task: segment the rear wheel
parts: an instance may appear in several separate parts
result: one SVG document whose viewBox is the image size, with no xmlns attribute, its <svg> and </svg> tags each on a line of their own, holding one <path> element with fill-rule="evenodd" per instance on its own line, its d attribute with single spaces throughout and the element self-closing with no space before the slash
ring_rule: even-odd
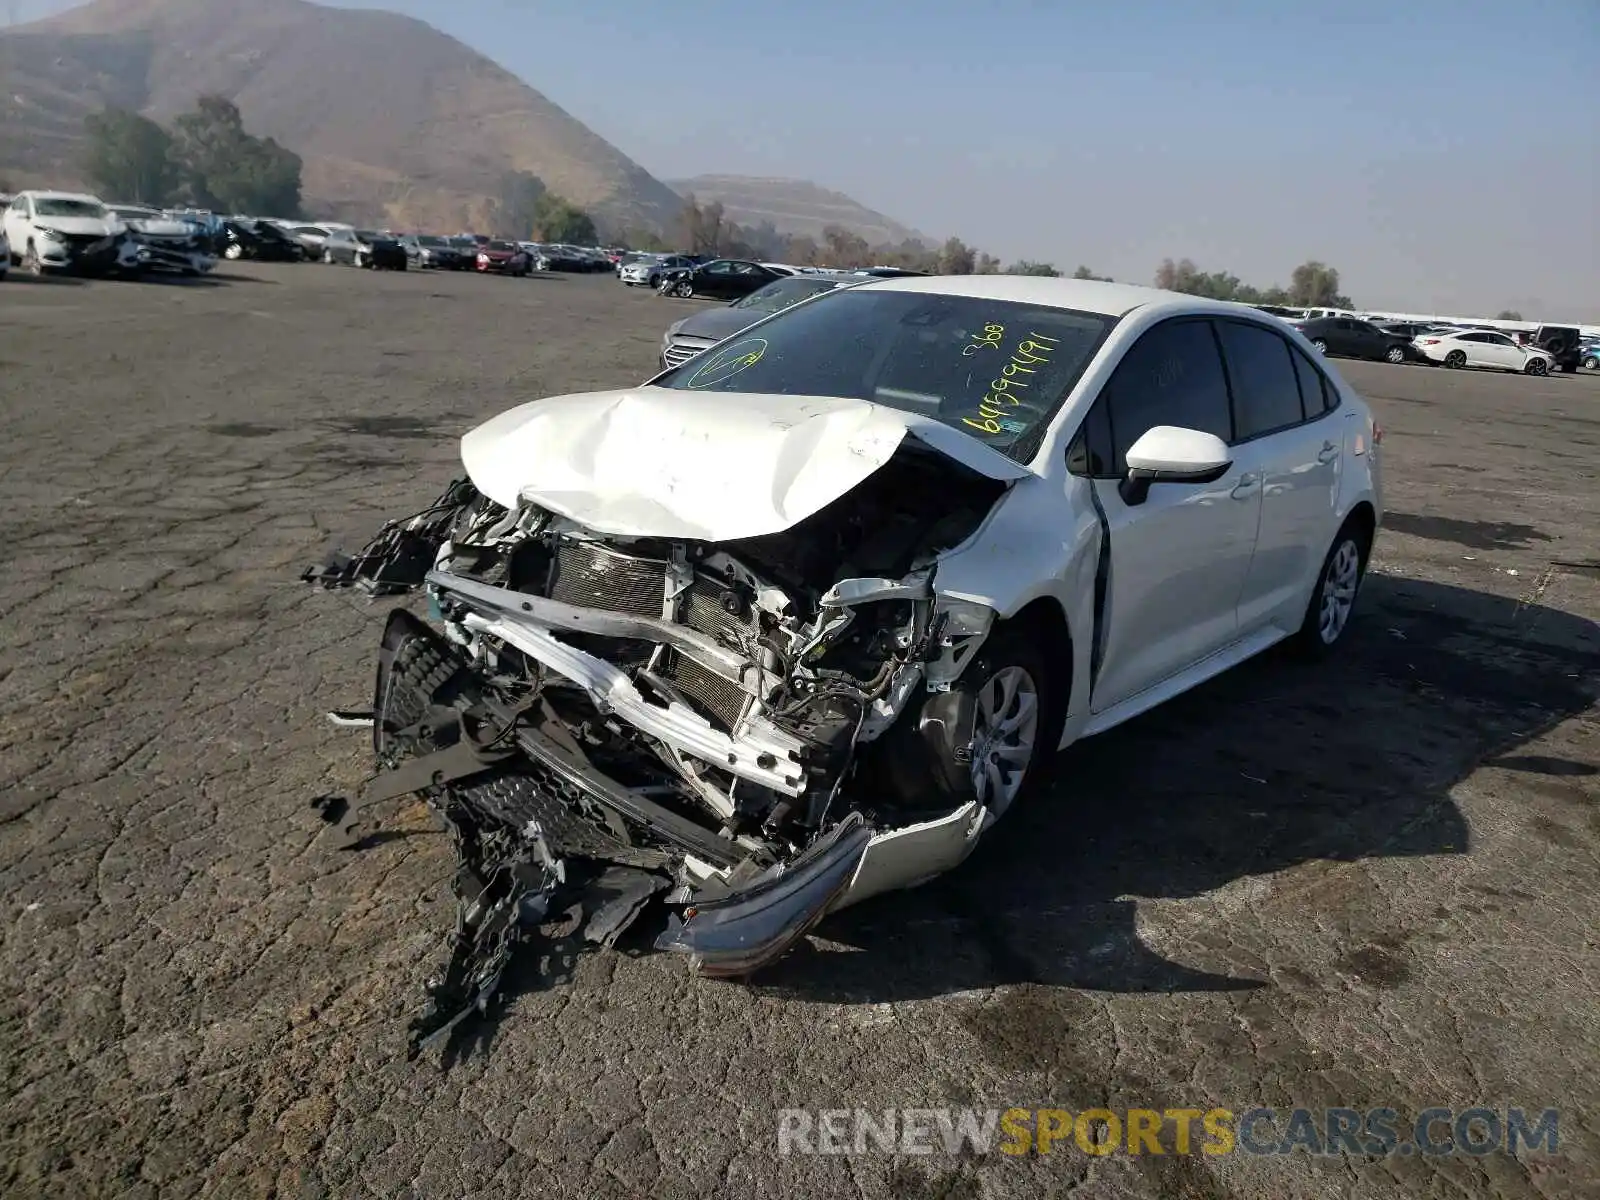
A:
<svg viewBox="0 0 1600 1200">
<path fill-rule="evenodd" d="M 1456 369 L 1460 369 L 1465 367 L 1467 361 L 1465 352 L 1460 350 L 1453 350 L 1447 354 L 1444 360 L 1444 365 L 1449 368 Z"/>
<path fill-rule="evenodd" d="M 1600 356 L 1591 355 L 1586 357 L 1582 361 L 1582 365 L 1585 370 L 1600 370 Z"/>
<path fill-rule="evenodd" d="M 324 249 L 321 256 L 321 262 L 326 265 L 333 265 L 335 261 L 333 253 L 330 249 Z"/>
<path fill-rule="evenodd" d="M 1370 548 L 1370 536 L 1361 522 L 1353 517 L 1341 528 L 1327 554 L 1307 608 L 1302 625 L 1296 636 L 1297 648 L 1312 658 L 1326 657 L 1344 637 L 1365 572 Z"/>
<path fill-rule="evenodd" d="M 1325 340 L 1321 339 L 1316 339 L 1312 341 L 1312 345 L 1319 354 L 1326 354 L 1328 348 Z"/>
</svg>

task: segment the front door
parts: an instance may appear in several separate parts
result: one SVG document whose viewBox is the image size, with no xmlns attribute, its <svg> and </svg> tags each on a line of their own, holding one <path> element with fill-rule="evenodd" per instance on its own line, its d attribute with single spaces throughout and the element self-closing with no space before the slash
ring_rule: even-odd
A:
<svg viewBox="0 0 1600 1200">
<path fill-rule="evenodd" d="M 1261 471 L 1248 451 L 1217 481 L 1205 484 L 1156 483 L 1141 504 L 1124 501 L 1116 477 L 1093 481 L 1110 545 L 1099 669 L 1090 705 L 1098 713 L 1133 697 L 1225 647 L 1237 637 L 1237 602 L 1251 562 L 1261 510 Z M 1148 330 L 1129 351 L 1097 401 L 1109 423 L 1110 475 L 1125 475 L 1127 449 L 1150 428 L 1161 424 L 1201 430 L 1230 441 L 1232 432 L 1227 382 L 1211 321 L 1187 319 L 1167 322 Z"/>
</svg>

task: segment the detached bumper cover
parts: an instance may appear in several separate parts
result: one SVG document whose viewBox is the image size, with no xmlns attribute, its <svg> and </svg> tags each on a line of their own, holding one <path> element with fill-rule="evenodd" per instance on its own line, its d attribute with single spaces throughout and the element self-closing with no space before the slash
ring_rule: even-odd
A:
<svg viewBox="0 0 1600 1200">
<path fill-rule="evenodd" d="M 754 881 L 718 899 L 698 900 L 657 940 L 657 948 L 690 954 L 699 973 L 712 977 L 745 976 L 777 960 L 822 919 L 849 886 L 872 839 L 872 832 L 859 814 L 851 814 L 790 863 L 774 867 Z"/>
</svg>

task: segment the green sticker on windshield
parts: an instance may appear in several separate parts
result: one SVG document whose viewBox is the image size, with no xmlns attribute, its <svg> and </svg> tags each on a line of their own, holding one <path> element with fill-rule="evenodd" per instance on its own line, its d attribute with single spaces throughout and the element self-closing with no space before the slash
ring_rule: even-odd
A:
<svg viewBox="0 0 1600 1200">
<path fill-rule="evenodd" d="M 761 338 L 749 338 L 739 340 L 716 352 L 688 379 L 685 386 L 692 389 L 712 387 L 729 379 L 760 361 L 768 346 L 768 340 Z"/>
</svg>

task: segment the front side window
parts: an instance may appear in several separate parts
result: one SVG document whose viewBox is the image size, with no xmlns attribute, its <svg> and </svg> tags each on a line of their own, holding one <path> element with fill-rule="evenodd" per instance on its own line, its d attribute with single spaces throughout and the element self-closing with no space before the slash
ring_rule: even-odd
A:
<svg viewBox="0 0 1600 1200">
<path fill-rule="evenodd" d="M 1031 460 L 1049 422 L 1116 321 L 1116 317 L 1051 307 L 971 297 L 871 289 L 846 290 L 785 311 L 659 378 L 656 385 L 679 390 L 821 396 L 858 399 L 940 420 L 1022 462 Z"/>
<path fill-rule="evenodd" d="M 1234 399 L 1235 441 L 1241 441 L 1299 423 L 1303 419 L 1300 388 L 1287 342 L 1271 331 L 1259 326 L 1233 321 L 1221 321 L 1217 327 L 1223 346 Z"/>
<path fill-rule="evenodd" d="M 1126 473 L 1126 452 L 1147 430 L 1163 424 L 1213 433 L 1225 442 L 1233 440 L 1227 377 L 1209 320 L 1178 320 L 1165 323 L 1147 331 L 1125 355 L 1097 402 L 1107 407 L 1113 458 L 1111 473 L 1120 476 Z"/>
</svg>

